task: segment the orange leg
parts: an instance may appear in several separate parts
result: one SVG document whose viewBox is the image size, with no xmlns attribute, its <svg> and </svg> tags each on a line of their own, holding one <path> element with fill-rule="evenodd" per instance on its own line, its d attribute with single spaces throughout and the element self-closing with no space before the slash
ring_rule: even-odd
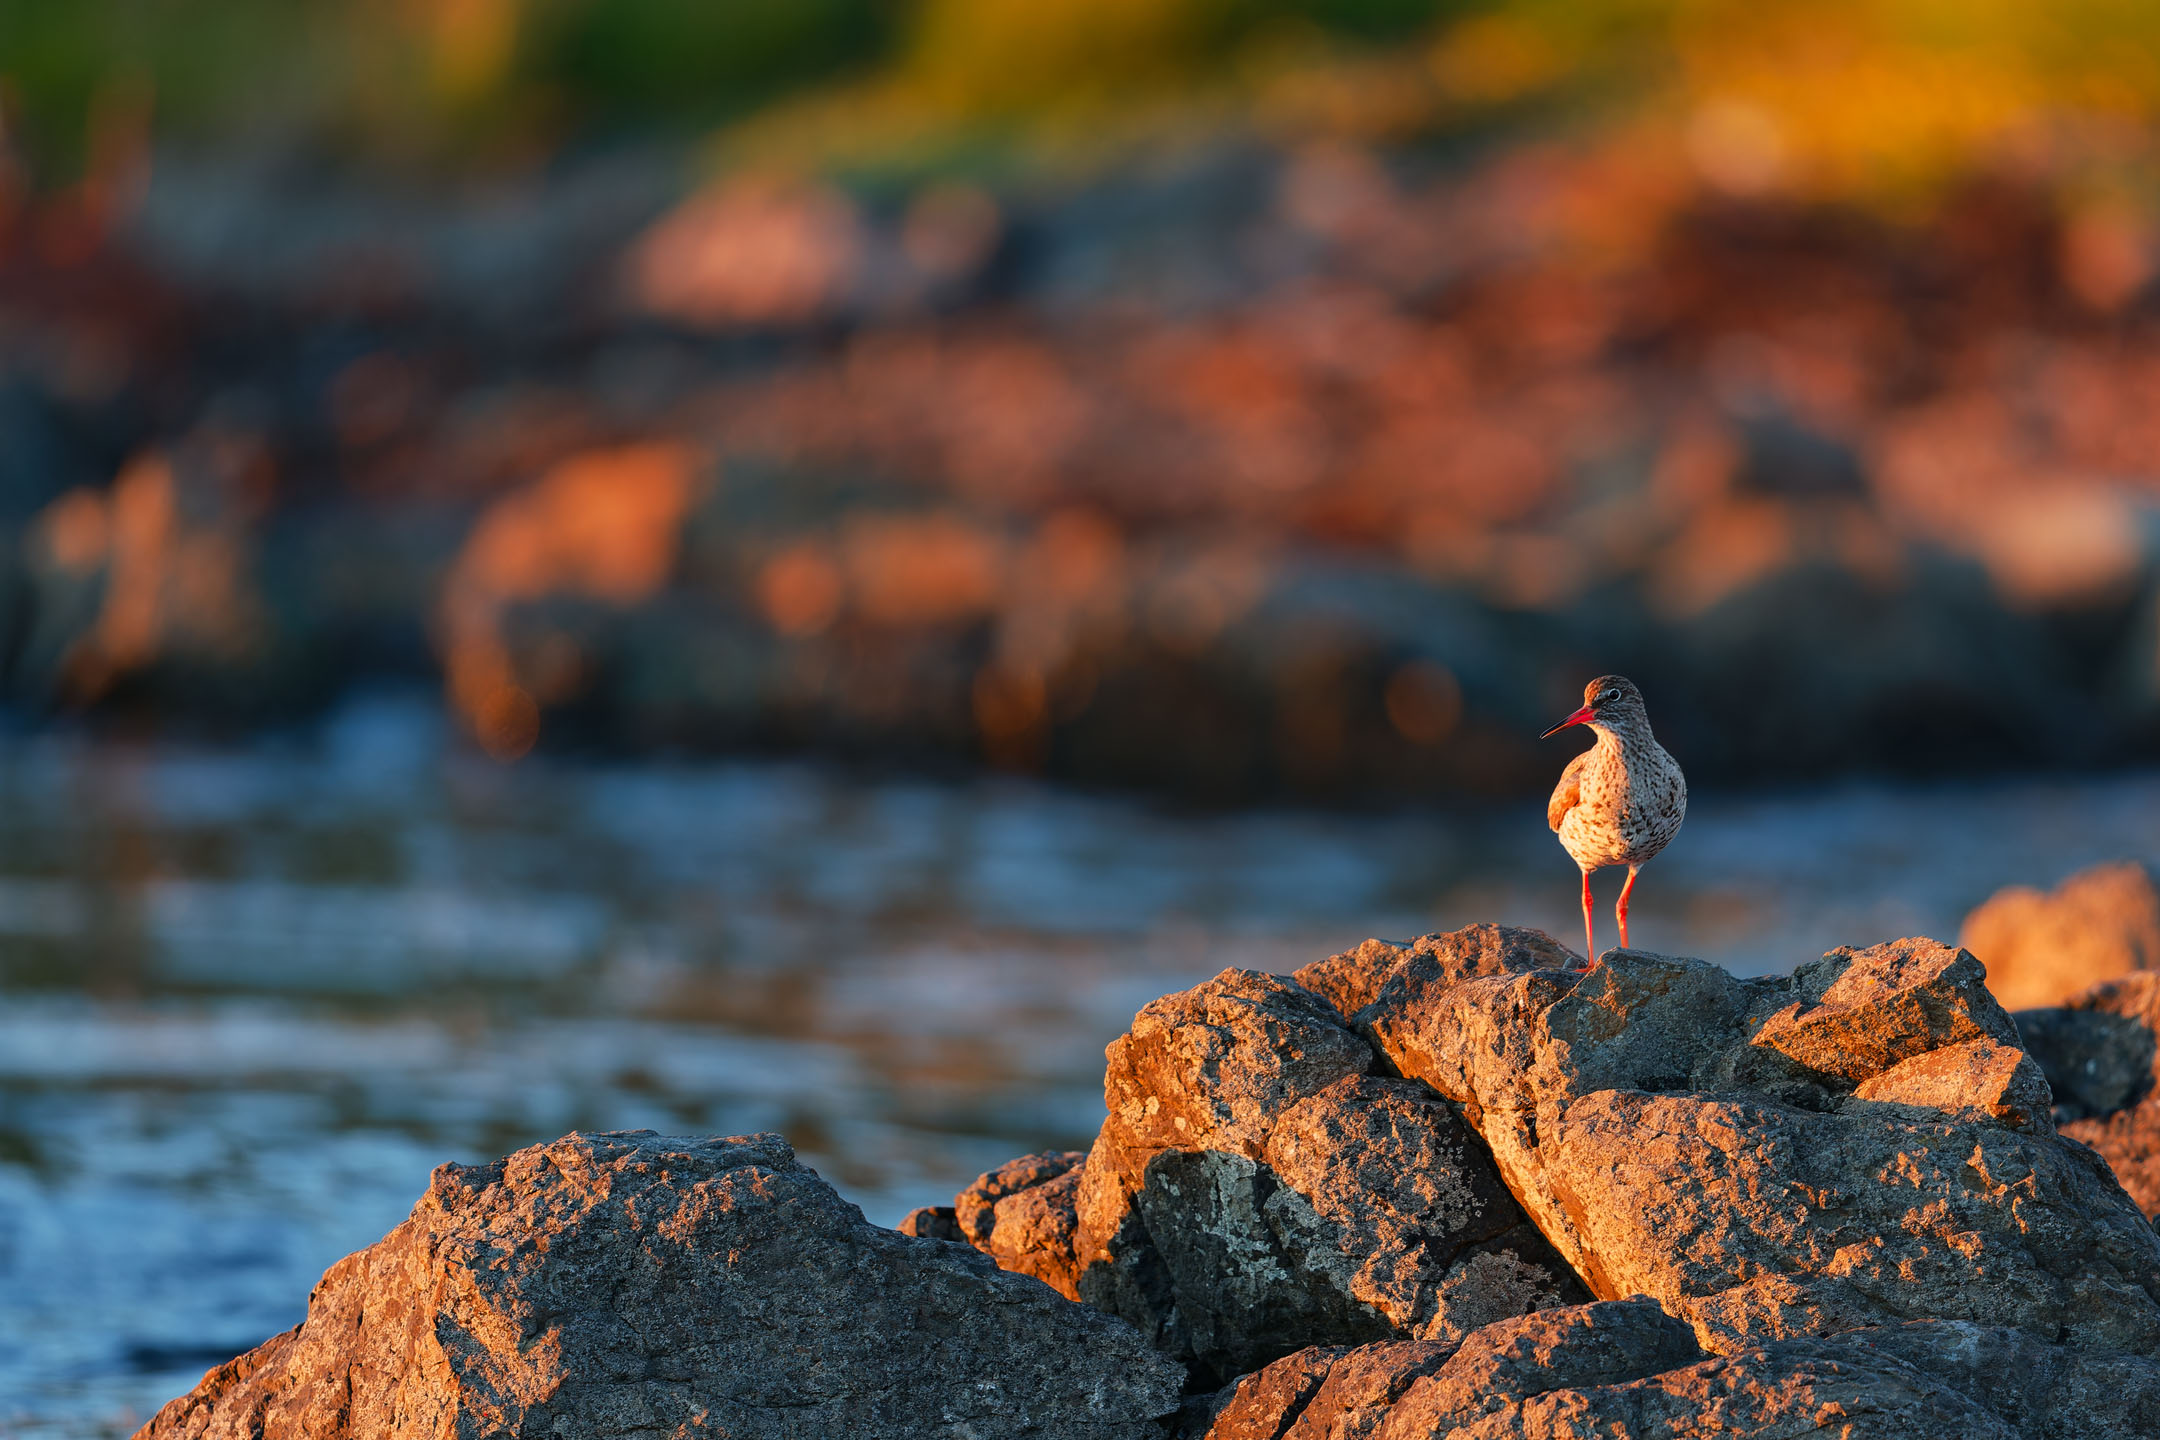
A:
<svg viewBox="0 0 2160 1440">
<path fill-rule="evenodd" d="M 1597 962 L 1594 941 L 1593 916 L 1593 904 L 1590 881 L 1590 871 L 1586 869 L 1582 872 L 1582 906 L 1585 926 L 1586 948 L 1586 968 L 1595 968 Z"/>
<path fill-rule="evenodd" d="M 1631 892 L 1639 870 L 1639 866 L 1630 865 L 1628 877 L 1616 904 L 1616 918 L 1619 929 L 1621 948 L 1629 947 L 1628 932 L 1628 908 Z"/>
</svg>

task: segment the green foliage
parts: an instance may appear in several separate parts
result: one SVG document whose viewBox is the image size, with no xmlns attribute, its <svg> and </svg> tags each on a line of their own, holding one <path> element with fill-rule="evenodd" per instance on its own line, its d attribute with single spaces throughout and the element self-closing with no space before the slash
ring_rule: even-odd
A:
<svg viewBox="0 0 2160 1440">
<path fill-rule="evenodd" d="M 0 104 L 8 143 L 50 185 L 93 165 L 101 132 L 147 110 L 163 135 L 312 144 L 412 163 L 531 155 L 593 130 L 705 128 L 834 93 L 872 128 L 915 123 L 1018 132 L 1048 117 L 1085 132 L 1095 116 L 1130 117 L 1194 98 L 1252 92 L 1256 56 L 1292 56 L 1308 68 L 1334 65 L 1348 95 L 1389 64 L 1387 104 L 1415 104 L 1422 84 L 1440 125 L 1529 96 L 1657 96 L 1683 107 L 1736 99 L 1770 117 L 1790 154 L 1830 173 L 1882 169 L 1893 150 L 1926 172 L 2032 116 L 2101 115 L 2112 125 L 2148 123 L 2160 109 L 2160 7 L 2143 0 L 2064 0 L 2043 7 L 1998 0 L 1117 0 L 0 0 Z"/>
<path fill-rule="evenodd" d="M 549 87 L 566 97 L 580 122 L 605 124 L 626 121 L 680 125 L 724 120 L 789 92 L 872 64 L 891 51 L 901 18 L 894 0 L 553 0 L 536 8 L 521 43 L 515 83 Z"/>
</svg>

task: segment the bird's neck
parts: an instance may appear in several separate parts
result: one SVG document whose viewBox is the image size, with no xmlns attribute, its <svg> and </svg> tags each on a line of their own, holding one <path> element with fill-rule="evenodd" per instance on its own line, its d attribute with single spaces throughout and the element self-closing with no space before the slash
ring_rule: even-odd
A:
<svg viewBox="0 0 2160 1440">
<path fill-rule="evenodd" d="M 1624 722 L 1617 726 L 1598 722 L 1589 722 L 1597 738 L 1597 746 L 1612 751 L 1625 752 L 1640 751 L 1656 743 L 1647 723 L 1632 723 Z"/>
</svg>

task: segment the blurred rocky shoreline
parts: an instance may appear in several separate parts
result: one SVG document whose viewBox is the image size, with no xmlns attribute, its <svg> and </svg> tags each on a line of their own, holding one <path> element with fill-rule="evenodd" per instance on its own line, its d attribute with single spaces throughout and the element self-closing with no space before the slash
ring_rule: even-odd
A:
<svg viewBox="0 0 2160 1440">
<path fill-rule="evenodd" d="M 485 1166 L 443 1166 L 406 1224 L 326 1274 L 301 1325 L 214 1371 L 145 1427 L 143 1436 L 436 1433 L 469 1427 L 506 1435 L 1206 1436 L 1208 1440 L 1588 1435 L 2133 1438 L 2160 1427 L 2160 1198 L 2113 1132 L 2150 1133 L 2160 1015 L 2147 969 L 2013 1019 L 1969 951 L 1920 938 L 1834 952 L 1788 975 L 1745 980 L 1697 960 L 1615 949 L 1593 970 L 1543 932 L 1481 924 L 1400 944 L 1374 940 L 1283 977 L 1237 968 L 1145 1006 L 1106 1053 L 1106 1120 L 1091 1150 L 1021 1156 L 892 1232 L 868 1224 L 773 1134 L 696 1142 L 641 1132 L 571 1135 Z"/>
<path fill-rule="evenodd" d="M 1979 174 L 1909 218 L 1721 191 L 1686 166 L 1615 143 L 1444 152 L 1212 143 L 1077 179 L 904 184 L 737 172 L 697 188 L 675 155 L 601 153 L 462 193 L 407 193 L 282 167 L 117 149 L 79 188 L 0 216 L 0 613 L 6 695 L 16 712 L 245 728 L 312 712 L 372 676 L 440 682 L 474 738 L 503 758 L 540 746 L 800 749 L 966 761 L 1225 799 L 1511 793 L 1541 784 L 1553 760 L 1531 740 L 1588 672 L 1625 670 L 1650 693 L 1661 735 L 1700 780 L 2126 762 L 2159 755 L 2154 501 L 2160 442 L 2145 395 L 2159 361 L 2147 238 L 2035 171 Z"/>
</svg>

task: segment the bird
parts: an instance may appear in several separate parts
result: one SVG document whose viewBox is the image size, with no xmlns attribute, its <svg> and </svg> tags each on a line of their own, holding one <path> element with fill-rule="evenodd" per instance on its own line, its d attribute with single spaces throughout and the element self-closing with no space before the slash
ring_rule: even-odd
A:
<svg viewBox="0 0 2160 1440">
<path fill-rule="evenodd" d="M 1582 900 L 1588 969 L 1597 967 L 1590 876 L 1597 868 L 1625 864 L 1629 874 L 1614 909 L 1622 948 L 1628 947 L 1628 905 L 1640 867 L 1663 850 L 1680 828 L 1686 814 L 1686 783 L 1679 765 L 1654 737 L 1641 693 L 1631 681 L 1616 674 L 1592 679 L 1584 689 L 1582 706 L 1538 738 L 1546 738 L 1576 724 L 1588 724 L 1596 734 L 1596 743 L 1569 761 L 1548 803 L 1548 824 L 1582 872 Z"/>
</svg>

